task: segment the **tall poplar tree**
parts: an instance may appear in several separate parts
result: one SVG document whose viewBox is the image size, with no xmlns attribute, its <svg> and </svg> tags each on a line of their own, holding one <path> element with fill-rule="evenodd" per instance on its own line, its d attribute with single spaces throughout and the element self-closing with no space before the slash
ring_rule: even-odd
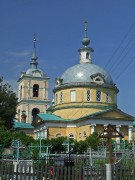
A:
<svg viewBox="0 0 135 180">
<path fill-rule="evenodd" d="M 3 81 L 3 77 L 0 77 L 0 127 L 3 126 L 7 130 L 12 128 L 13 124 L 13 120 L 15 116 L 16 112 L 16 110 L 17 100 L 16 95 L 13 91 L 11 87 L 8 83 L 4 83 Z"/>
</svg>

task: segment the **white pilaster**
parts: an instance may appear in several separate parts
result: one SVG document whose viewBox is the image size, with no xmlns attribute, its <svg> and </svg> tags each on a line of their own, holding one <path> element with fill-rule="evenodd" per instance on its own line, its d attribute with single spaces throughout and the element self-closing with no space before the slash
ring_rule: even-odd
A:
<svg viewBox="0 0 135 180">
<path fill-rule="evenodd" d="M 45 129 L 44 134 L 45 139 L 47 139 L 47 129 Z"/>
<path fill-rule="evenodd" d="M 91 129 L 91 133 L 92 135 L 95 131 L 95 128 L 96 124 L 92 124 L 90 125 Z"/>
<path fill-rule="evenodd" d="M 131 141 L 132 139 L 132 130 L 133 126 L 129 126 L 128 129 L 128 135 L 129 139 L 127 140 Z"/>
<path fill-rule="evenodd" d="M 120 127 L 122 126 L 118 125 L 117 124 L 116 129 L 119 133 L 120 131 Z M 117 144 L 120 144 L 120 137 L 117 137 L 116 140 Z"/>
</svg>

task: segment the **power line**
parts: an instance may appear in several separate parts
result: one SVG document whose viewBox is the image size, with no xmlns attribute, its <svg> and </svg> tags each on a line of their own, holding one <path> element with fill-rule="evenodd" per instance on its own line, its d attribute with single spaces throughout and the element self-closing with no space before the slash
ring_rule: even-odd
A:
<svg viewBox="0 0 135 180">
<path fill-rule="evenodd" d="M 135 59 L 135 57 L 133 58 L 132 58 L 130 62 L 129 62 L 127 66 L 125 66 L 123 70 L 116 76 L 117 81 L 119 78 L 128 68 Z"/>
<path fill-rule="evenodd" d="M 132 23 L 134 24 L 132 24 L 127 32 L 122 40 L 119 45 L 114 51 L 114 52 L 111 57 L 110 57 L 108 61 L 104 67 L 105 68 L 107 68 L 108 64 L 109 65 L 113 58 L 116 54 L 125 40 L 129 34 L 130 32 L 133 28 L 135 24 L 135 22 Z"/>
<path fill-rule="evenodd" d="M 121 59 L 124 60 L 124 58 L 127 56 L 127 54 L 129 54 L 130 51 L 131 51 L 132 48 L 134 47 L 135 44 L 135 42 L 134 43 L 132 43 L 131 47 L 129 49 L 126 48 L 128 47 L 132 40 L 133 40 L 133 38 L 130 39 L 130 41 L 128 42 L 128 45 L 125 46 L 118 58 L 116 59 L 116 61 L 115 61 L 114 65 L 109 69 L 109 72 L 114 72 L 118 68 L 118 66 L 122 61 L 120 61 Z M 120 58 L 125 51 L 127 49 L 127 51 L 125 54 L 122 58 Z M 135 37 L 135 34 L 132 37 Z M 118 59 L 118 61 L 117 60 Z M 119 58 L 120 58 L 120 59 Z"/>
</svg>

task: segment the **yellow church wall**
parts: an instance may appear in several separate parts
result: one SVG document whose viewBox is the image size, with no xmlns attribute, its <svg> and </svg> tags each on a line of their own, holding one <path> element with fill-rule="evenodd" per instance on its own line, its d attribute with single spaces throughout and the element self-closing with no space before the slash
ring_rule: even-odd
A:
<svg viewBox="0 0 135 180">
<path fill-rule="evenodd" d="M 44 105 L 40 105 L 39 103 L 38 107 L 37 106 L 36 102 L 35 104 L 20 104 L 17 108 L 17 113 L 19 109 L 20 111 L 20 115 L 21 115 L 23 110 L 24 112 L 25 110 L 27 118 L 27 122 L 30 123 L 32 122 L 31 115 L 32 117 L 32 112 L 33 108 L 35 108 L 36 107 L 39 109 L 40 109 L 40 113 L 44 113 L 45 111 L 45 106 Z M 22 121 L 20 119 L 22 118 L 19 118 L 19 121 Z"/>
<path fill-rule="evenodd" d="M 89 88 L 83 87 L 85 88 L 74 88 L 59 90 L 56 92 L 54 93 L 58 95 L 57 105 L 58 104 L 65 104 L 66 102 L 66 104 L 71 102 L 70 96 L 70 92 L 74 90 L 76 91 L 76 101 L 74 102 L 88 102 L 87 99 L 87 90 L 90 90 L 90 99 L 89 103 L 92 102 L 96 102 L 96 92 L 97 90 L 101 91 L 101 101 L 99 102 L 103 102 L 106 103 L 106 92 L 109 92 L 110 94 L 109 103 L 111 104 L 115 104 L 116 102 L 115 103 L 115 98 L 116 92 L 112 89 L 102 88 L 104 87 L 100 88 L 95 87 L 93 88 Z M 61 91 L 63 95 L 62 102 L 62 103 L 60 101 L 60 95 Z"/>
<path fill-rule="evenodd" d="M 107 117 L 112 118 L 116 117 L 114 118 L 120 118 L 129 119 L 129 118 L 125 116 L 125 115 L 115 111 L 108 111 L 110 112 L 106 112 L 106 113 L 101 115 L 101 118 L 109 118 Z"/>
<path fill-rule="evenodd" d="M 102 106 L 102 110 L 106 107 L 116 106 L 115 98 L 116 94 L 115 90 L 111 89 L 103 88 L 96 88 L 98 87 L 88 88 L 85 87 L 81 88 L 74 88 L 59 90 L 55 93 L 55 97 L 54 114 L 60 116 L 64 118 L 72 118 L 70 119 L 78 118 L 97 112 L 101 110 L 100 106 Z M 77 91 L 76 92 L 76 101 L 72 102 L 71 101 L 70 96 L 70 92 L 73 90 Z M 101 100 L 100 102 L 96 102 L 96 91 L 99 90 L 102 92 L 101 95 Z M 108 92 L 110 93 L 109 102 L 106 102 L 106 92 Z M 90 101 L 87 101 L 87 90 L 90 90 Z M 62 101 L 60 97 L 62 92 Z M 56 100 L 56 93 L 57 95 L 57 103 Z M 88 106 L 90 106 L 92 107 L 88 107 Z M 87 106 L 87 109 L 86 107 Z M 83 107 L 85 108 L 82 108 Z"/>
<path fill-rule="evenodd" d="M 123 126 L 120 128 L 120 132 L 124 135 L 124 139 L 123 137 L 124 140 L 128 140 L 128 127 L 127 126 Z"/>
<path fill-rule="evenodd" d="M 66 136 L 66 128 L 56 127 L 50 127 L 48 130 L 49 135 L 49 139 L 56 138 L 59 133 L 61 136 Z"/>
<path fill-rule="evenodd" d="M 70 109 L 63 109 L 55 111 L 54 111 L 53 115 L 54 114 L 61 117 L 65 119 L 74 119 L 81 118 L 81 117 L 89 115 L 100 111 L 104 109 L 102 109 L 98 108 L 100 109 L 94 108 L 72 108 Z"/>
<path fill-rule="evenodd" d="M 26 98 L 38 99 L 39 100 L 44 99 L 48 99 L 48 82 L 46 81 L 40 80 L 36 79 L 38 80 L 25 80 L 19 85 L 23 87 L 23 97 Z M 39 92 L 40 92 L 38 97 L 33 97 L 33 86 L 34 84 L 38 84 L 39 86 Z M 44 89 L 45 91 L 45 96 L 47 97 L 44 97 Z"/>
<path fill-rule="evenodd" d="M 95 128 L 95 132 L 100 133 L 104 130 L 104 125 L 96 125 Z"/>
<path fill-rule="evenodd" d="M 75 127 L 68 127 L 66 130 L 66 134 L 67 138 L 70 134 L 73 134 L 75 139 L 76 139 L 77 135 L 77 128 Z"/>
<path fill-rule="evenodd" d="M 72 134 L 77 141 L 83 140 L 87 139 L 85 138 L 90 135 L 90 126 L 88 125 L 85 126 L 77 127 L 67 127 L 65 128 L 61 127 L 57 127 L 49 128 L 48 133 L 49 133 L 49 137 L 50 139 L 52 138 L 56 138 L 58 134 L 62 136 L 70 137 L 68 136 Z"/>
<path fill-rule="evenodd" d="M 76 139 L 78 141 L 82 140 L 83 142 L 86 138 L 87 137 L 91 135 L 91 128 L 90 124 L 88 125 L 77 127 L 65 127 L 67 128 L 61 127 L 57 127 L 49 128 L 48 132 L 49 134 L 49 139 L 54 138 L 58 137 L 56 136 L 58 135 L 62 136 L 66 136 L 68 137 L 71 133 L 74 137 L 74 139 Z M 128 127 L 124 126 L 123 125 L 120 129 L 120 133 L 121 131 L 124 135 L 124 136 L 123 140 L 128 140 Z M 95 132 L 100 133 L 103 131 L 104 127 L 104 125 L 96 125 L 95 128 Z"/>
<path fill-rule="evenodd" d="M 77 128 L 77 139 L 76 137 L 77 141 L 78 141 L 87 139 L 85 138 L 90 135 L 90 125 L 84 125 L 86 126 L 81 126 Z"/>
</svg>

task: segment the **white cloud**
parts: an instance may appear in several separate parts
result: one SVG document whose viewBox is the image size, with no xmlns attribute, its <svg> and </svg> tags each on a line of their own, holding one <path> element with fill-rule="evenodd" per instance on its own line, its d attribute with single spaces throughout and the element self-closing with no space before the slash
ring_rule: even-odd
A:
<svg viewBox="0 0 135 180">
<path fill-rule="evenodd" d="M 31 52 L 30 50 L 22 50 L 24 51 L 16 52 L 7 52 L 7 53 L 10 57 L 17 58 L 23 58 L 28 56 L 32 53 Z"/>
</svg>

